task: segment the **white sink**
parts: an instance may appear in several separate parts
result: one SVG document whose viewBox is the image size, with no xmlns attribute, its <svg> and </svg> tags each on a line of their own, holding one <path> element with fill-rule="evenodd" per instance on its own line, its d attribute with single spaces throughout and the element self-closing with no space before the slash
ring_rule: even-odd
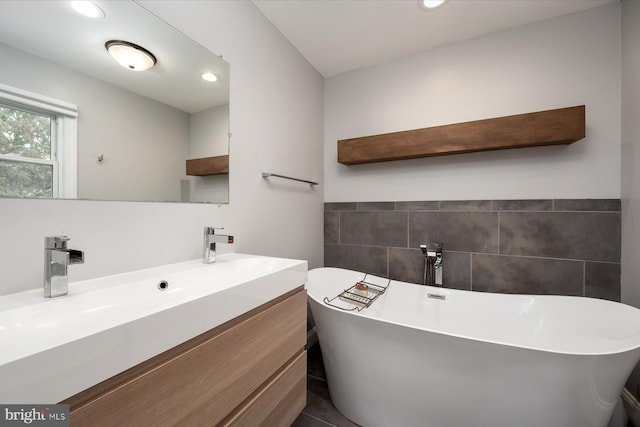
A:
<svg viewBox="0 0 640 427">
<path fill-rule="evenodd" d="M 307 279 L 307 261 L 229 253 L 218 256 L 216 263 L 206 265 L 196 260 L 95 279 L 69 283 L 69 295 L 51 299 L 44 299 L 42 288 L 0 297 L 0 392 L 0 403 L 56 403 L 252 309 L 305 283 Z M 165 291 L 157 287 L 162 280 L 169 284 Z"/>
</svg>

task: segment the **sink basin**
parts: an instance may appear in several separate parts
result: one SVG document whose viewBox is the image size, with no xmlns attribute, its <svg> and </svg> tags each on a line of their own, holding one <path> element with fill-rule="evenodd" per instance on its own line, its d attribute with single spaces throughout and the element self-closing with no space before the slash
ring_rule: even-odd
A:
<svg viewBox="0 0 640 427">
<path fill-rule="evenodd" d="M 307 261 L 229 253 L 218 256 L 215 264 L 203 264 L 201 259 L 94 279 L 69 283 L 69 295 L 45 300 L 42 288 L 0 297 L 0 340 L 2 347 L 0 354 L 0 403 L 56 403 L 238 316 L 306 283 L 307 277 Z"/>
</svg>

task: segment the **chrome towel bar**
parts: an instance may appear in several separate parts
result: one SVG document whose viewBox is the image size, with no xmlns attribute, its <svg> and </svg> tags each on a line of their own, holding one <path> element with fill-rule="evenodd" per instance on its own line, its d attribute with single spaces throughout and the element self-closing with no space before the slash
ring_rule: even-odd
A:
<svg viewBox="0 0 640 427">
<path fill-rule="evenodd" d="M 296 181 L 306 183 L 312 186 L 318 185 L 318 183 L 316 182 L 291 177 L 277 174 L 268 172 L 262 172 L 262 177 L 264 178 L 271 177 L 275 177 Z"/>
</svg>

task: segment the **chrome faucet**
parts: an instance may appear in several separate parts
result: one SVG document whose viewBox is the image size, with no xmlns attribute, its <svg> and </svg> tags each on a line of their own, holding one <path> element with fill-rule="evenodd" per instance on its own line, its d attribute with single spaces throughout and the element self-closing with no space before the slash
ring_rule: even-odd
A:
<svg viewBox="0 0 640 427">
<path fill-rule="evenodd" d="M 50 237 L 45 237 L 45 243 L 44 282 L 44 297 L 51 298 L 66 295 L 68 292 L 68 276 L 67 269 L 69 265 L 84 263 L 84 254 L 81 250 L 67 249 L 67 243 L 69 239 L 67 236 L 54 236 Z"/>
<path fill-rule="evenodd" d="M 213 227 L 204 227 L 203 252 L 203 263 L 207 264 L 216 262 L 216 243 L 226 243 L 230 244 L 234 243 L 234 237 L 229 235 L 225 235 L 215 234 L 215 230 L 221 230 L 225 228 Z"/>
<path fill-rule="evenodd" d="M 441 287 L 443 285 L 443 281 L 442 277 L 443 271 L 442 267 L 443 263 L 442 243 L 435 242 L 431 248 L 424 244 L 420 245 L 420 249 L 425 257 L 425 262 L 424 285 L 437 286 Z"/>
</svg>

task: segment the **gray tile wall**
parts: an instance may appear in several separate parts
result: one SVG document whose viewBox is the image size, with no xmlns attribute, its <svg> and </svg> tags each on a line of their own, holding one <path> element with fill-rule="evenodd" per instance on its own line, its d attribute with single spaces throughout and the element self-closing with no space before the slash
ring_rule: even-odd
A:
<svg viewBox="0 0 640 427">
<path fill-rule="evenodd" d="M 325 266 L 348 268 L 413 283 L 423 283 L 424 259 L 419 248 L 422 243 L 442 242 L 444 250 L 443 280 L 445 287 L 487 292 L 570 295 L 594 297 L 620 301 L 621 203 L 619 199 L 565 199 L 561 200 L 498 200 L 325 203 L 324 224 L 324 244 Z"/>
</svg>

